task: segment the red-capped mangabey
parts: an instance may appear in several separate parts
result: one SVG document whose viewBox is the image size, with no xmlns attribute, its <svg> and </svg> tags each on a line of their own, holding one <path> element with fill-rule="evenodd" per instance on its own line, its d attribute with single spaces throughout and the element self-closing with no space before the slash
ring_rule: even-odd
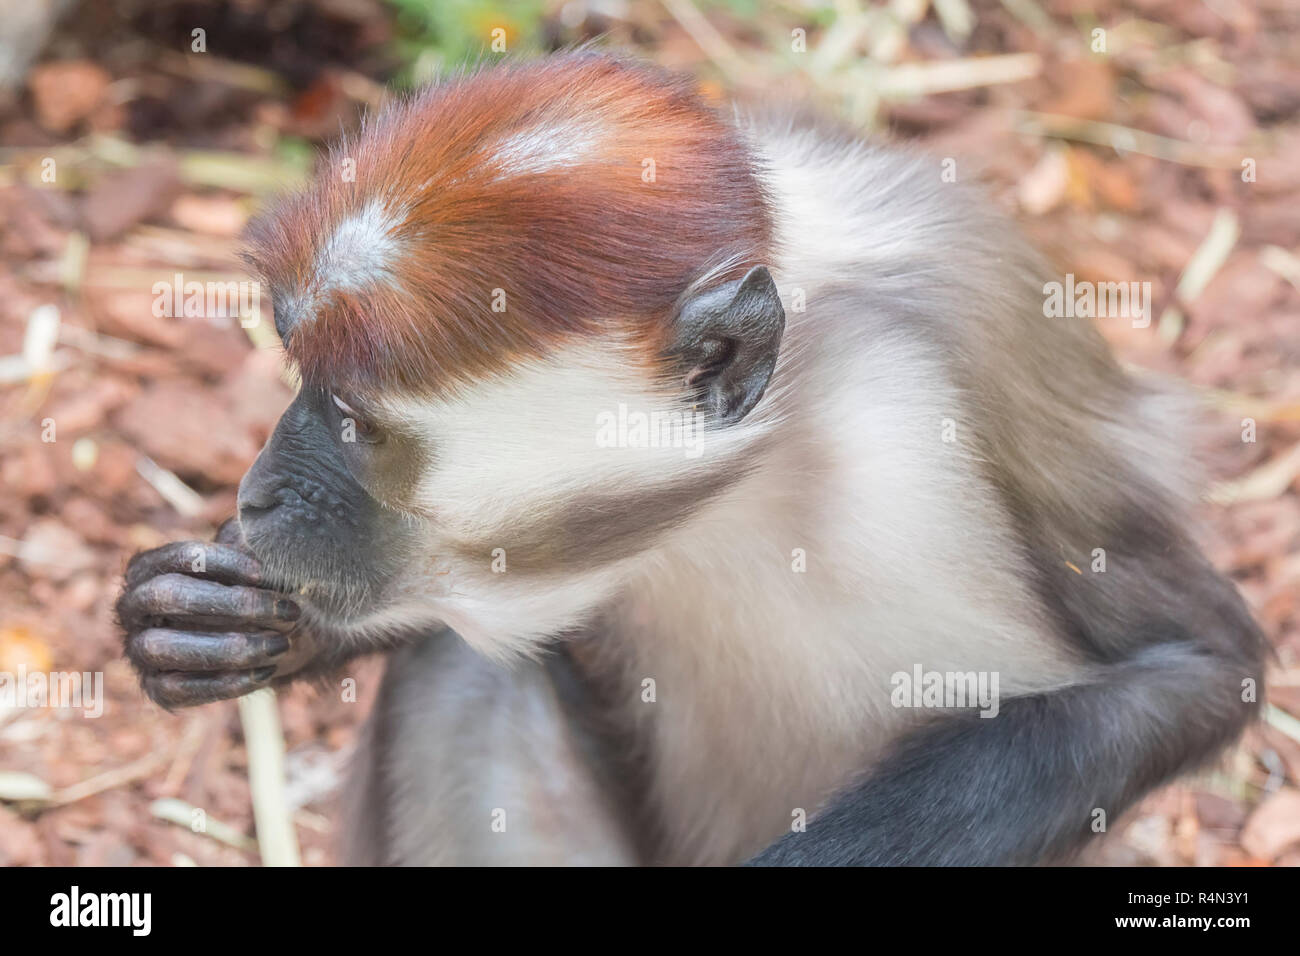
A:
<svg viewBox="0 0 1300 956">
<path fill-rule="evenodd" d="M 1044 269 L 1011 230 L 927 158 L 872 146 L 795 120 L 722 119 L 661 71 L 590 51 L 458 76 L 382 113 L 334 151 L 314 186 L 270 213 L 254 230 L 251 258 L 274 294 L 276 327 L 305 384 L 239 490 L 241 545 L 180 543 L 135 558 L 121 605 L 130 653 L 151 698 L 173 708 L 239 694 L 271 681 L 332 672 L 355 654 L 392 650 L 357 766 L 349 861 L 389 863 L 543 862 L 993 864 L 1062 859 L 1150 788 L 1220 752 L 1253 716 L 1264 642 L 1231 584 L 1209 567 L 1184 530 L 1185 468 L 1171 401 L 1123 374 L 1086 320 L 1044 317 Z"/>
</svg>

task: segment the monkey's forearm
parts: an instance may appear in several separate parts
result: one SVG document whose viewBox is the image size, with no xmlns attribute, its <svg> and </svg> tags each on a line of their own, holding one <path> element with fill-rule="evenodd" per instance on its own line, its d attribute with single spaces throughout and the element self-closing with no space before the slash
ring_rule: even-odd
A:
<svg viewBox="0 0 1300 956">
<path fill-rule="evenodd" d="M 1150 788 L 1189 768 L 1234 738 L 1252 715 L 1240 695 L 1241 672 L 1189 645 L 1152 646 L 1092 683 L 1006 701 L 994 719 L 973 715 L 941 720 L 906 737 L 870 775 L 811 821 L 805 833 L 789 833 L 749 861 L 749 865 L 1029 865 L 1069 854 Z"/>
</svg>

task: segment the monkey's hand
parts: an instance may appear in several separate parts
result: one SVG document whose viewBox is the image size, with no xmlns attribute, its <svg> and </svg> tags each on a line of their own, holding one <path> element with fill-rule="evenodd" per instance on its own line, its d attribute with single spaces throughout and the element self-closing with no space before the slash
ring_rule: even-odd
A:
<svg viewBox="0 0 1300 956">
<path fill-rule="evenodd" d="M 177 542 L 136 554 L 127 565 L 124 590 L 116 605 L 119 620 L 126 633 L 125 653 L 139 674 L 144 692 L 162 707 L 173 709 L 241 696 L 301 669 L 314 654 L 314 642 L 295 628 L 301 609 L 291 596 L 265 588 L 258 560 L 242 548 L 240 534 L 233 519 L 223 525 L 214 542 Z"/>
</svg>

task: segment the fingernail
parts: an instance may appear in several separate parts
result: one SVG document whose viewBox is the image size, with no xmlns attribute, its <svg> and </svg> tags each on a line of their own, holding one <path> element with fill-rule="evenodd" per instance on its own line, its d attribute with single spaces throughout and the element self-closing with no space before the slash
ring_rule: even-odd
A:
<svg viewBox="0 0 1300 956">
<path fill-rule="evenodd" d="M 276 666 L 268 666 L 252 671 L 252 677 L 254 681 L 260 683 L 269 680 L 274 674 L 276 670 Z"/>
<path fill-rule="evenodd" d="M 268 656 L 275 657 L 283 654 L 289 650 L 290 642 L 287 636 L 280 634 L 275 634 L 267 637 L 265 643 L 265 649 L 264 653 Z"/>
<path fill-rule="evenodd" d="M 300 609 L 297 604 L 289 600 L 283 599 L 276 601 L 275 610 L 276 615 L 282 619 L 291 621 L 297 620 L 300 614 Z"/>
</svg>

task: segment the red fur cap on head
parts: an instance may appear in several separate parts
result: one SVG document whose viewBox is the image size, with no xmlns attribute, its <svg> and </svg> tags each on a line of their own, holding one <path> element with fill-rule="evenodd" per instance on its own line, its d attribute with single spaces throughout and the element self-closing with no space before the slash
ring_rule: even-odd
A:
<svg viewBox="0 0 1300 956">
<path fill-rule="evenodd" d="M 489 68 L 449 80 L 379 113 L 353 140 L 337 145 L 313 187 L 283 203 L 253 226 L 250 259 L 269 283 L 286 349 L 307 382 L 341 388 L 399 388 L 426 393 L 505 369 L 521 357 L 543 354 L 565 336 L 601 328 L 623 328 L 651 349 L 659 347 L 674 302 L 692 282 L 721 265 L 717 279 L 734 278 L 768 258 L 772 218 L 742 139 L 680 81 L 656 69 L 592 52 L 578 52 L 520 65 Z"/>
</svg>

